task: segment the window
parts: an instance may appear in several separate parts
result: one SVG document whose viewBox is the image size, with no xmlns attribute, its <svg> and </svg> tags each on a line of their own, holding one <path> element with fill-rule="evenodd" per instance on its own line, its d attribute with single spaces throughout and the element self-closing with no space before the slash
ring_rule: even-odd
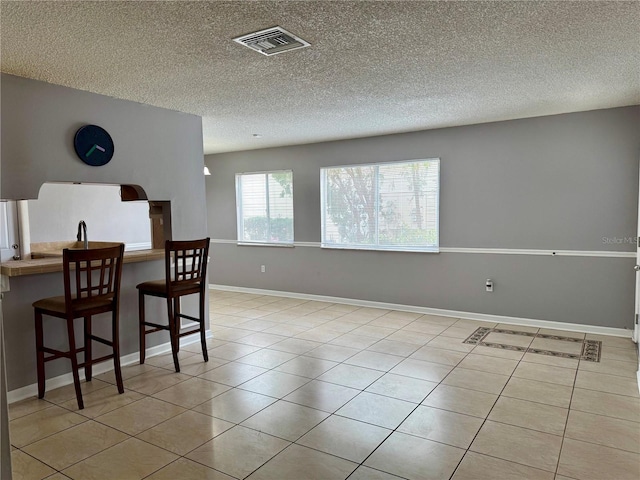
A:
<svg viewBox="0 0 640 480">
<path fill-rule="evenodd" d="M 439 158 L 401 162 L 346 166 L 321 169 L 322 234 L 322 247 L 404 251 L 439 252 Z"/>
<path fill-rule="evenodd" d="M 236 174 L 237 217 L 238 235 L 238 241 L 242 243 L 293 244 L 293 192 L 292 171 L 275 171 L 273 172 Z"/>
</svg>

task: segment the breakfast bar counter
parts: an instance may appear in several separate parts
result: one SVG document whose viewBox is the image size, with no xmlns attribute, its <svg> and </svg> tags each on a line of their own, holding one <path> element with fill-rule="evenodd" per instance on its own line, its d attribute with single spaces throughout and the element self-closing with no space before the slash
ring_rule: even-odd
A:
<svg viewBox="0 0 640 480">
<path fill-rule="evenodd" d="M 62 272 L 63 268 L 62 261 L 62 254 L 54 256 L 47 256 L 40 258 L 36 258 L 21 260 L 12 260 L 0 264 L 0 274 L 9 277 L 14 277 L 46 273 Z M 160 260 L 164 258 L 164 249 L 149 249 L 147 250 L 139 250 L 125 251 L 124 256 L 124 264 L 131 263 L 144 262 L 154 260 Z"/>
</svg>

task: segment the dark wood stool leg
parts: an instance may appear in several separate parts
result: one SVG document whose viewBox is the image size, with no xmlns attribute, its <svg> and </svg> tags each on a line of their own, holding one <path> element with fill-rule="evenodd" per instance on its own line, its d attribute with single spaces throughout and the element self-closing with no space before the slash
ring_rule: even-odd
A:
<svg viewBox="0 0 640 480">
<path fill-rule="evenodd" d="M 173 309 L 173 303 L 174 305 L 173 299 L 167 298 L 167 305 L 170 337 L 172 352 L 174 363 L 175 371 L 180 372 L 178 357 L 178 348 L 179 338 L 177 334 L 176 319 Z"/>
<path fill-rule="evenodd" d="M 37 363 L 38 398 L 43 398 L 45 393 L 45 371 L 44 366 L 43 335 L 43 324 L 42 313 L 36 309 L 35 312 L 35 327 L 36 341 Z"/>
<path fill-rule="evenodd" d="M 78 370 L 77 352 L 75 343 L 74 322 L 73 318 L 67 320 L 67 325 L 69 348 L 69 356 L 72 366 L 72 372 L 74 380 L 74 383 L 78 406 L 81 410 L 84 408 Z"/>
<path fill-rule="evenodd" d="M 145 320 L 145 296 L 143 291 L 139 290 L 139 344 L 140 364 L 144 364 L 146 356 L 146 329 L 144 324 Z"/>
<path fill-rule="evenodd" d="M 124 389 L 122 376 L 121 369 L 120 359 L 119 340 L 119 314 L 117 310 L 112 312 L 112 344 L 113 352 L 114 368 L 116 379 L 117 387 L 120 394 L 124 393 Z"/>
<path fill-rule="evenodd" d="M 92 318 L 92 316 L 84 317 L 84 339 L 85 353 L 85 381 L 90 382 L 92 378 L 92 342 L 91 338 L 92 330 Z"/>
<path fill-rule="evenodd" d="M 180 348 L 180 336 L 179 338 L 181 321 L 180 316 L 181 311 L 180 304 L 180 297 L 175 297 L 173 303 L 174 307 L 175 329 L 175 334 L 177 338 L 176 352 L 179 352 Z"/>
<path fill-rule="evenodd" d="M 204 293 L 202 290 L 199 295 L 199 320 L 200 335 L 203 354 L 204 361 L 208 363 L 208 354 L 206 346 L 205 317 L 205 304 Z"/>
</svg>

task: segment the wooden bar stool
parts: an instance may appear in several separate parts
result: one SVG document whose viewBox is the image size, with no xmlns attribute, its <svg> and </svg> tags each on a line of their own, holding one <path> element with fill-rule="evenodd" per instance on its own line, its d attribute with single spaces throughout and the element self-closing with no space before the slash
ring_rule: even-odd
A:
<svg viewBox="0 0 640 480">
<path fill-rule="evenodd" d="M 165 241 L 165 279 L 145 282 L 138 285 L 139 297 L 140 360 L 141 365 L 145 362 L 146 349 L 145 344 L 145 335 L 162 330 L 169 331 L 174 364 L 176 373 L 180 371 L 178 356 L 180 337 L 193 334 L 200 333 L 204 362 L 208 361 L 205 337 L 205 297 L 208 254 L 210 238 L 200 240 L 182 241 Z M 145 295 L 165 298 L 167 303 L 168 325 L 163 325 L 145 321 Z M 180 308 L 180 297 L 193 294 L 199 294 L 199 318 L 182 314 Z M 181 318 L 198 323 L 198 328 L 180 333 Z M 149 330 L 145 327 L 154 327 Z"/>
<path fill-rule="evenodd" d="M 113 243 L 113 247 L 100 248 L 63 250 L 64 296 L 52 297 L 39 300 L 34 303 L 37 363 L 38 398 L 43 398 L 45 393 L 45 363 L 60 358 L 70 358 L 77 401 L 79 409 L 84 409 L 78 369 L 84 367 L 86 382 L 92 381 L 92 364 L 113 358 L 118 391 L 124 393 L 120 364 L 119 341 L 119 304 L 124 244 Z M 69 347 L 68 351 L 55 350 L 44 346 L 43 337 L 43 315 L 65 319 L 67 324 L 68 343 Z M 109 340 L 92 335 L 92 316 L 111 311 L 112 327 L 112 339 Z M 84 318 L 84 346 L 79 349 L 76 345 L 74 322 L 75 318 Z M 112 347 L 112 353 L 96 359 L 92 359 L 92 340 Z M 84 351 L 84 362 L 79 364 L 77 354 Z M 71 270 L 75 270 L 73 286 Z"/>
</svg>

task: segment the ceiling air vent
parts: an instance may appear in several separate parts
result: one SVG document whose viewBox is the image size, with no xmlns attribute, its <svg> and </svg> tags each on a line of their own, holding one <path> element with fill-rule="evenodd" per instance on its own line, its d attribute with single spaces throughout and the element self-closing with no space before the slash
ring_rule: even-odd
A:
<svg viewBox="0 0 640 480">
<path fill-rule="evenodd" d="M 264 55 L 269 56 L 296 49 L 304 48 L 311 45 L 307 42 L 280 27 L 274 27 L 238 37 L 233 39 L 236 42 L 246 46 Z"/>
</svg>

